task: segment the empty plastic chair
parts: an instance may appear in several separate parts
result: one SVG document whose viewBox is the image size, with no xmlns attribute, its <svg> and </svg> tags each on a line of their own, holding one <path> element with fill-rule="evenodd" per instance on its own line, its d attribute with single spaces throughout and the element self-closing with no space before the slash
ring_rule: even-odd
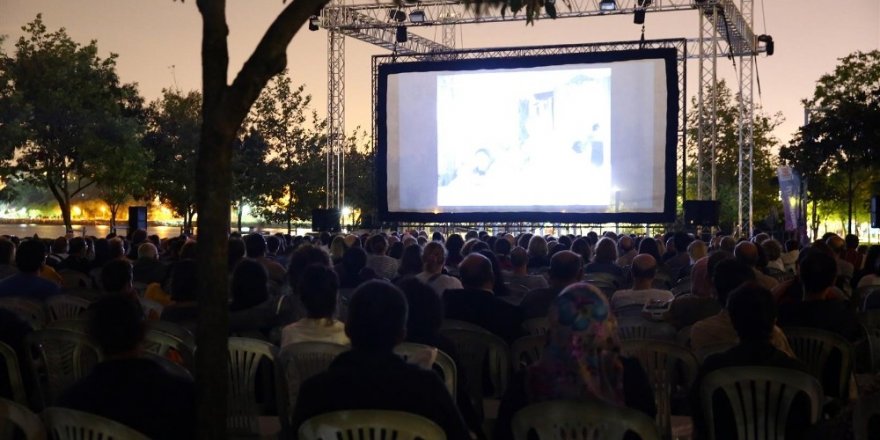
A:
<svg viewBox="0 0 880 440">
<path fill-rule="evenodd" d="M 405 342 L 398 345 L 394 348 L 394 352 L 403 358 L 406 362 L 422 365 L 417 361 L 412 360 L 424 354 L 428 350 L 435 350 L 433 362 L 431 366 L 435 371 L 438 369 L 445 386 L 454 400 L 456 395 L 457 373 L 455 364 L 451 357 L 443 351 L 427 345 L 409 342 Z"/>
<path fill-rule="evenodd" d="M 547 317 L 543 317 L 539 318 L 533 318 L 524 320 L 521 326 L 524 332 L 529 335 L 544 335 L 549 327 L 549 323 Z"/>
<path fill-rule="evenodd" d="M 278 353 L 278 347 L 264 341 L 246 338 L 232 337 L 228 339 L 229 366 L 228 371 L 228 414 L 227 425 L 231 434 L 250 435 L 259 433 L 259 418 L 262 414 L 264 402 L 257 401 L 257 388 L 263 385 L 259 373 L 270 374 L 274 380 L 275 363 Z M 266 364 L 265 370 L 260 366 Z"/>
<path fill-rule="evenodd" d="M 5 369 L 7 373 L 7 377 L 2 379 L 10 385 L 12 401 L 24 405 L 28 405 L 27 396 L 20 370 L 20 365 L 18 357 L 14 349 L 5 343 L 0 342 L 0 361 L 5 365 Z"/>
<path fill-rule="evenodd" d="M 45 410 L 43 415 L 50 438 L 56 440 L 112 439 L 139 440 L 150 440 L 147 436 L 121 423 L 97 415 L 65 408 L 52 407 Z"/>
<path fill-rule="evenodd" d="M 548 338 L 544 335 L 533 335 L 523 337 L 516 340 L 511 346 L 511 357 L 513 370 L 517 371 L 530 365 L 540 359 Z"/>
<path fill-rule="evenodd" d="M 360 440 L 388 439 L 403 440 L 446 440 L 446 435 L 442 428 L 432 421 L 424 417 L 406 412 L 378 410 L 351 410 L 326 413 L 311 418 L 302 423 L 298 431 L 300 440 L 329 440 L 333 439 Z"/>
<path fill-rule="evenodd" d="M 835 333 L 819 329 L 803 327 L 787 327 L 783 329 L 797 358 L 806 364 L 811 373 L 818 378 L 826 378 L 826 369 L 832 367 L 829 361 L 833 353 L 839 361 L 839 374 L 835 379 L 835 383 L 833 387 L 823 379 L 823 385 L 829 388 L 824 390 L 827 396 L 843 399 L 847 398 L 849 394 L 849 385 L 854 363 L 854 349 L 849 341 Z"/>
<path fill-rule="evenodd" d="M 527 406 L 516 413 L 511 421 L 514 440 L 525 440 L 530 438 L 528 433 L 533 432 L 541 440 L 622 440 L 628 431 L 632 431 L 643 440 L 655 440 L 659 438 L 654 422 L 650 417 L 636 410 L 617 407 L 605 403 L 593 401 L 568 401 L 559 400 L 538 403 Z"/>
<path fill-rule="evenodd" d="M 483 409 L 483 397 L 499 398 L 503 395 L 504 389 L 507 385 L 510 367 L 510 357 L 508 347 L 504 340 L 497 336 L 478 326 L 466 323 L 470 328 L 441 328 L 440 333 L 451 340 L 454 344 L 465 375 L 468 379 L 468 392 L 471 400 L 478 412 Z M 482 380 L 484 376 L 484 368 L 488 368 L 488 375 L 491 385 L 491 390 L 484 390 Z M 445 326 L 447 321 L 443 321 Z"/>
<path fill-rule="evenodd" d="M 94 366 L 101 361 L 102 357 L 100 349 L 86 334 L 59 329 L 45 329 L 26 335 L 26 345 L 35 358 L 28 359 L 34 377 L 38 378 L 37 387 L 44 406 L 48 406 L 55 402 L 62 392 L 89 373 Z"/>
<path fill-rule="evenodd" d="M 38 330 L 44 328 L 48 320 L 46 311 L 44 305 L 37 302 L 27 300 L 19 298 L 0 298 L 0 308 L 10 310 L 26 320 L 34 330 Z"/>
<path fill-rule="evenodd" d="M 46 305 L 50 321 L 70 319 L 78 319 L 82 313 L 86 311 L 92 302 L 79 296 L 64 294 L 59 294 L 51 297 L 46 300 Z"/>
<path fill-rule="evenodd" d="M 46 431 L 40 418 L 24 405 L 6 399 L 0 398 L 0 438 L 8 439 L 21 438 L 15 436 L 15 430 L 19 431 L 24 436 L 24 440 L 42 440 L 46 439 Z"/>
</svg>

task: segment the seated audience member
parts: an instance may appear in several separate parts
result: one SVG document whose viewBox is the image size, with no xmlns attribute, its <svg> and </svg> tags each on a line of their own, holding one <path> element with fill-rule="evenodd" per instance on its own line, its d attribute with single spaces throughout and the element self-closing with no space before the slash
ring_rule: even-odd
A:
<svg viewBox="0 0 880 440">
<path fill-rule="evenodd" d="M 689 263 L 678 272 L 677 279 L 684 278 L 690 276 L 694 265 L 696 262 L 707 255 L 707 245 L 701 240 L 693 240 L 688 244 L 687 251 L 689 258 Z"/>
<path fill-rule="evenodd" d="M 339 276 L 340 288 L 345 289 L 351 289 L 355 288 L 367 280 L 375 278 L 375 274 L 369 269 L 365 270 L 367 255 L 365 251 L 359 247 L 350 247 L 344 252 L 342 260 L 339 264 L 335 265 L 334 269 Z"/>
<path fill-rule="evenodd" d="M 495 280 L 490 259 L 480 254 L 474 253 L 466 256 L 459 267 L 459 271 L 463 288 L 454 290 L 448 290 L 442 295 L 447 318 L 465 321 L 478 325 L 509 342 L 514 340 L 521 335 L 520 327 L 522 319 L 520 310 L 515 306 L 494 296 L 493 289 Z"/>
<path fill-rule="evenodd" d="M 616 262 L 617 265 L 621 267 L 625 267 L 632 264 L 632 260 L 638 253 L 635 248 L 635 244 L 631 236 L 625 235 L 621 235 L 618 241 L 619 252 L 619 256 Z"/>
<path fill-rule="evenodd" d="M 657 289 L 653 287 L 657 268 L 657 261 L 649 254 L 639 254 L 633 260 L 631 271 L 633 282 L 632 289 L 615 291 L 611 298 L 611 306 L 617 315 L 636 316 L 640 315 L 643 305 L 653 301 L 661 301 L 665 302 L 673 300 L 674 296 L 671 291 L 663 289 Z"/>
<path fill-rule="evenodd" d="M 695 352 L 708 347 L 719 345 L 736 345 L 739 340 L 728 311 L 726 308 L 729 294 L 738 287 L 746 283 L 755 281 L 755 273 L 753 269 L 740 261 L 733 259 L 726 259 L 718 263 L 713 272 L 713 281 L 716 297 L 722 309 L 717 315 L 695 322 L 691 328 L 691 347 Z M 779 327 L 773 326 L 770 335 L 770 343 L 779 350 L 791 356 L 795 357 L 785 335 Z"/>
<path fill-rule="evenodd" d="M 137 251 L 138 257 L 133 266 L 133 274 L 135 282 L 147 284 L 154 283 L 163 283 L 167 274 L 167 267 L 159 261 L 157 248 L 151 242 L 145 242 L 140 245 Z"/>
<path fill-rule="evenodd" d="M 717 263 L 724 259 L 732 258 L 733 256 L 721 251 L 715 251 L 709 256 L 702 257 L 694 263 L 691 273 L 691 293 L 677 296 L 671 304 L 667 316 L 667 321 L 678 329 L 691 325 L 701 320 L 718 314 L 723 309 L 715 297 L 710 274 L 710 265 L 713 271 Z"/>
<path fill-rule="evenodd" d="M 860 240 L 858 236 L 853 234 L 847 234 L 844 238 L 846 249 L 844 253 L 843 259 L 854 267 L 854 272 L 859 271 L 863 266 L 865 254 L 859 252 L 860 244 L 859 246 Z"/>
<path fill-rule="evenodd" d="M 386 237 L 380 234 L 376 234 L 370 238 L 367 244 L 368 254 L 366 267 L 370 268 L 380 277 L 390 280 L 395 278 L 399 264 L 398 260 L 390 256 L 386 255 L 389 245 Z"/>
<path fill-rule="evenodd" d="M 69 240 L 68 254 L 67 258 L 63 261 L 58 269 L 74 270 L 82 273 L 88 275 L 91 268 L 91 263 L 87 257 L 88 248 L 86 240 L 82 237 L 75 237 Z"/>
<path fill-rule="evenodd" d="M 826 243 L 834 254 L 837 270 L 837 276 L 846 280 L 851 280 L 855 271 L 854 265 L 844 259 L 847 253 L 846 244 L 843 238 L 836 235 L 827 238 Z"/>
<path fill-rule="evenodd" d="M 546 239 L 538 234 L 530 238 L 528 242 L 527 250 L 529 258 L 528 268 L 533 271 L 545 268 L 550 265 L 550 260 L 548 256 L 549 252 L 548 244 Z"/>
<path fill-rule="evenodd" d="M 764 241 L 760 244 L 767 260 L 767 267 L 768 273 L 785 273 L 785 265 L 782 259 L 782 245 L 774 239 L 769 239 Z"/>
<path fill-rule="evenodd" d="M 191 260 L 180 260 L 173 265 L 171 276 L 170 292 L 172 303 L 164 307 L 160 319 L 180 324 L 187 328 L 194 333 L 197 323 L 198 313 L 197 294 L 198 286 L 196 261 Z"/>
<path fill-rule="evenodd" d="M 446 260 L 445 249 L 441 243 L 433 241 L 426 244 L 421 256 L 422 262 L 422 271 L 415 276 L 418 280 L 430 286 L 438 295 L 442 296 L 443 292 L 450 289 L 461 289 L 462 285 L 459 279 L 443 273 L 444 265 Z"/>
<path fill-rule="evenodd" d="M 581 256 L 571 251 L 562 251 L 556 253 L 551 260 L 549 272 L 549 287 L 530 291 L 523 298 L 519 306 L 522 311 L 524 319 L 539 318 L 545 317 L 553 301 L 564 288 L 581 280 L 583 276 L 583 261 Z"/>
<path fill-rule="evenodd" d="M 585 274 L 598 273 L 603 273 L 623 278 L 623 270 L 616 264 L 617 258 L 618 260 L 616 245 L 612 238 L 604 237 L 597 242 L 595 254 L 592 262 L 586 265 L 584 272 Z"/>
<path fill-rule="evenodd" d="M 105 360 L 97 365 L 88 375 L 64 392 L 58 402 L 57 406 L 83 411 L 114 420 L 138 431 L 151 438 L 162 439 L 193 439 L 196 434 L 196 413 L 194 384 L 191 379 L 170 374 L 160 365 L 149 359 L 140 357 L 144 331 L 143 314 L 137 301 L 126 295 L 109 295 L 90 306 L 89 334 L 102 350 Z"/>
<path fill-rule="evenodd" d="M 282 328 L 281 347 L 294 343 L 315 341 L 349 345 L 349 339 L 345 332 L 344 324 L 334 318 L 338 299 L 338 278 L 333 270 L 323 265 L 314 264 L 307 267 L 304 271 L 297 289 L 305 311 L 305 317 Z"/>
<path fill-rule="evenodd" d="M 228 269 L 230 273 L 234 270 L 238 263 L 244 259 L 246 255 L 246 246 L 243 240 L 239 237 L 234 236 L 229 238 L 227 245 L 228 253 Z"/>
<path fill-rule="evenodd" d="M 799 265 L 799 276 L 803 289 L 803 300 L 796 303 L 784 304 L 779 307 L 779 322 L 781 326 L 808 327 L 818 328 L 836 333 L 853 342 L 862 337 L 855 311 L 848 301 L 840 299 L 834 288 L 837 271 L 835 258 L 825 252 L 809 249 L 802 254 L 802 259 Z"/>
<path fill-rule="evenodd" d="M 870 286 L 880 286 L 880 245 L 872 245 L 868 248 L 865 260 L 864 267 L 854 276 L 853 283 L 859 288 Z"/>
<path fill-rule="evenodd" d="M 763 273 L 758 269 L 759 257 L 760 256 L 758 247 L 754 243 L 747 241 L 742 241 L 735 246 L 734 255 L 737 260 L 752 268 L 755 273 L 755 280 L 762 286 L 767 289 L 772 291 L 779 284 L 777 280 Z"/>
<path fill-rule="evenodd" d="M 700 434 L 699 438 L 709 438 L 709 427 L 703 417 L 702 407 L 713 405 L 715 412 L 715 439 L 737 439 L 737 431 L 747 428 L 736 424 L 731 407 L 731 402 L 718 394 L 711 402 L 701 401 L 699 391 L 703 378 L 713 371 L 728 367 L 755 366 L 783 368 L 804 372 L 809 372 L 800 361 L 781 351 L 771 342 L 775 329 L 776 307 L 769 291 L 753 281 L 749 281 L 730 293 L 727 305 L 727 311 L 732 325 L 739 341 L 737 345 L 724 352 L 708 356 L 701 366 L 698 378 L 692 389 L 695 429 Z M 804 396 L 797 396 L 786 424 L 785 438 L 804 438 L 805 430 L 809 425 L 809 405 Z M 739 431 L 740 436 L 746 435 Z"/>
<path fill-rule="evenodd" d="M 794 273 L 795 271 L 800 252 L 800 241 L 792 239 L 785 242 L 785 252 L 781 256 L 785 272 Z"/>
<path fill-rule="evenodd" d="M 126 254 L 125 241 L 120 237 L 115 237 L 108 240 L 108 256 L 110 260 L 126 258 Z"/>
<path fill-rule="evenodd" d="M 351 301 L 345 331 L 351 341 L 352 349 L 338 356 L 326 371 L 306 380 L 301 386 L 292 420 L 294 433 L 305 420 L 326 412 L 357 409 L 378 409 L 410 412 L 430 419 L 443 429 L 448 439 L 469 439 L 468 430 L 451 396 L 436 373 L 406 363 L 393 353 L 393 348 L 405 339 L 407 320 L 407 302 L 401 291 L 387 282 L 369 281 L 356 289 Z"/>
<path fill-rule="evenodd" d="M 616 319 L 603 295 L 593 286 L 586 283 L 578 283 L 566 287 L 554 301 L 548 314 L 549 328 L 547 334 L 547 344 L 537 361 L 512 378 L 503 398 L 499 410 L 494 439 L 503 440 L 512 438 L 511 419 L 518 410 L 530 404 L 550 400 L 597 400 L 616 406 L 626 406 L 643 412 L 653 419 L 656 412 L 652 389 L 645 373 L 638 361 L 621 356 Z"/>
<path fill-rule="evenodd" d="M 140 245 L 146 242 L 148 238 L 145 230 L 141 229 L 137 229 L 131 232 L 130 239 L 130 246 L 127 247 L 128 251 L 128 258 L 133 261 L 138 258 L 138 249 Z"/>
<path fill-rule="evenodd" d="M 679 278 L 682 270 L 690 266 L 692 262 L 688 249 L 692 241 L 691 237 L 687 233 L 679 231 L 673 234 L 671 241 L 672 240 L 675 250 L 674 255 L 665 261 L 667 272 L 673 278 L 672 282 Z"/>
<path fill-rule="evenodd" d="M 4 238 L 0 238 L 0 280 L 2 280 L 17 273 L 18 271 L 15 265 L 16 244 L 9 240 Z"/>
<path fill-rule="evenodd" d="M 278 232 L 274 235 L 266 236 L 266 246 L 267 244 L 266 258 L 276 262 L 283 268 L 287 265 L 288 261 L 284 253 L 284 249 L 282 237 Z"/>
<path fill-rule="evenodd" d="M 485 256 L 491 262 L 494 280 L 493 285 L 493 292 L 496 297 L 509 297 L 509 292 L 504 280 L 502 270 L 496 255 L 486 247 L 474 252 Z"/>
<path fill-rule="evenodd" d="M 132 264 L 126 259 L 120 259 L 118 260 L 111 260 L 104 265 L 101 272 L 101 283 L 103 291 L 107 294 L 123 294 L 137 296 L 132 287 L 133 273 Z"/>
<path fill-rule="evenodd" d="M 411 244 L 411 245 L 404 247 L 401 256 L 396 278 L 399 278 L 409 276 L 414 276 L 422 271 L 422 248 L 417 244 Z"/>
<path fill-rule="evenodd" d="M 269 279 L 277 283 L 282 284 L 285 279 L 286 272 L 283 266 L 274 260 L 266 256 L 267 250 L 266 238 L 262 234 L 256 233 L 251 233 L 244 237 L 246 249 L 246 256 L 262 264 L 266 269 L 269 275 Z"/>
<path fill-rule="evenodd" d="M 549 287 L 547 280 L 543 275 L 533 275 L 529 274 L 527 269 L 528 259 L 527 251 L 521 247 L 516 247 L 510 253 L 511 272 L 504 274 L 504 280 L 512 286 L 522 286 L 522 290 L 527 291 L 538 289 L 543 289 Z M 521 294 L 524 298 L 525 293 Z M 520 300 L 523 298 L 517 298 Z"/>
<path fill-rule="evenodd" d="M 507 271 L 513 270 L 512 264 L 510 258 L 511 246 L 510 241 L 502 237 L 490 237 L 496 239 L 491 247 L 498 259 L 501 266 L 502 270 Z"/>
<path fill-rule="evenodd" d="M 231 334 L 268 340 L 270 330 L 275 325 L 277 300 L 270 295 L 269 288 L 269 275 L 264 265 L 257 261 L 250 259 L 244 259 L 234 268 L 230 287 L 231 301 L 229 305 L 229 330 Z"/>
<path fill-rule="evenodd" d="M 18 272 L 0 281 L 0 297 L 18 297 L 38 301 L 42 301 L 49 297 L 61 293 L 59 284 L 48 280 L 39 274 L 46 258 L 45 246 L 41 240 L 31 239 L 22 242 L 15 253 L 15 261 Z"/>
<path fill-rule="evenodd" d="M 345 237 L 342 235 L 336 235 L 332 240 L 330 245 L 329 252 L 331 260 L 334 265 L 341 263 L 344 254 L 347 249 L 345 242 Z"/>
<path fill-rule="evenodd" d="M 67 238 L 63 236 L 57 238 L 52 242 L 50 252 L 46 259 L 46 264 L 55 269 L 60 269 L 61 264 L 68 256 L 68 252 L 69 244 Z"/>
<path fill-rule="evenodd" d="M 461 235 L 457 234 L 451 234 L 446 240 L 445 244 L 447 259 L 445 263 L 447 270 L 451 273 L 457 270 L 458 265 L 463 259 L 461 252 L 465 242 Z"/>
<path fill-rule="evenodd" d="M 408 278 L 400 281 L 397 286 L 402 289 L 406 297 L 408 305 L 407 330 L 406 341 L 430 346 L 436 348 L 450 356 L 455 364 L 457 373 L 456 392 L 456 403 L 470 430 L 483 438 L 482 421 L 473 406 L 468 393 L 468 383 L 469 379 L 452 341 L 439 333 L 444 316 L 442 301 L 432 288 L 414 278 Z"/>
</svg>

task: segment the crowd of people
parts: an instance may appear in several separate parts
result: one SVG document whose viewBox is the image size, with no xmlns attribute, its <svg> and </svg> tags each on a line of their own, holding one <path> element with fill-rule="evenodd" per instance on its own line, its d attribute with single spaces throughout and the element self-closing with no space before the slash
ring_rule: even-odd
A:
<svg viewBox="0 0 880 440">
<path fill-rule="evenodd" d="M 698 238 L 681 231 L 658 236 L 590 232 L 585 236 L 475 231 L 448 234 L 414 231 L 309 236 L 232 234 L 229 239 L 229 335 L 261 339 L 282 347 L 315 340 L 350 346 L 324 372 L 302 383 L 292 416 L 293 436 L 298 425 L 314 415 L 341 409 L 394 409 L 420 414 L 437 423 L 451 439 L 512 438 L 511 421 L 517 411 L 532 403 L 560 399 L 589 399 L 636 409 L 653 418 L 657 411 L 649 378 L 639 362 L 622 354 L 620 327 L 639 321 L 659 323 L 684 335 L 688 349 L 705 354 L 693 392 L 708 373 L 729 366 L 766 366 L 810 371 L 788 343 L 785 327 L 811 327 L 835 333 L 855 344 L 865 339 L 856 312 L 872 307 L 871 286 L 880 287 L 880 245 L 860 246 L 857 237 L 830 234 L 803 247 L 796 239 L 781 242 L 763 233 L 747 239 L 720 234 Z M 154 438 L 192 438 L 196 429 L 193 382 L 163 369 L 141 353 L 146 321 L 159 319 L 195 332 L 199 310 L 195 256 L 198 239 L 185 236 L 163 239 L 139 230 L 126 237 L 0 238 L 0 298 L 19 298 L 41 303 L 62 292 L 86 297 L 93 303 L 87 312 L 89 334 L 104 353 L 103 362 L 51 404 L 90 412 L 119 421 Z M 511 376 L 492 424 L 485 424 L 482 402 L 473 401 L 466 391 L 468 383 L 487 381 L 482 377 L 468 377 L 453 342 L 440 332 L 444 320 L 467 321 L 511 343 L 528 334 L 524 322 L 544 318 L 547 340 L 541 357 Z M 394 354 L 394 347 L 405 341 L 429 345 L 447 353 L 458 366 L 458 391 L 454 399 L 436 373 L 409 364 Z M 22 317 L 0 308 L 0 340 L 28 359 L 23 339 L 35 329 Z M 694 420 L 694 436 L 703 439 L 711 429 L 734 438 L 737 427 L 731 418 L 716 419 L 714 428 L 702 419 L 700 395 L 694 391 L 683 405 Z M 791 416 L 788 438 L 804 438 L 812 429 L 797 405 Z M 858 391 L 837 393 L 833 371 L 818 378 L 829 395 L 849 403 Z M 10 398 L 8 386 L 0 378 L 0 397 Z"/>
</svg>

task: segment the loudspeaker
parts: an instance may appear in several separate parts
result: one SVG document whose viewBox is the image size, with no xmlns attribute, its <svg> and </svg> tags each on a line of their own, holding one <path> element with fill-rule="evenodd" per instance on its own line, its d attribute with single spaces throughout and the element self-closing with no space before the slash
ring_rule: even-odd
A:
<svg viewBox="0 0 880 440">
<path fill-rule="evenodd" d="M 128 225 L 128 230 L 132 232 L 138 229 L 147 230 L 147 206 L 129 206 Z"/>
<path fill-rule="evenodd" d="M 872 195 L 870 205 L 871 223 L 871 228 L 880 228 L 880 195 Z"/>
<path fill-rule="evenodd" d="M 685 224 L 687 227 L 702 226 L 717 226 L 719 223 L 719 214 L 720 202 L 715 200 L 690 200 L 684 202 L 684 214 Z"/>
<path fill-rule="evenodd" d="M 340 221 L 340 209 L 313 209 L 312 214 L 312 230 L 318 232 L 337 232 L 341 230 Z"/>
</svg>

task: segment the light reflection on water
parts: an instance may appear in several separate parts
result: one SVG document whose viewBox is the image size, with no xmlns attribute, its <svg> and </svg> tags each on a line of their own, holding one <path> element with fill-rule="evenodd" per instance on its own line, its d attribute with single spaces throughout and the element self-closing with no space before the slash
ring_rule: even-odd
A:
<svg viewBox="0 0 880 440">
<path fill-rule="evenodd" d="M 0 235 L 6 235 L 22 237 L 30 237 L 36 234 L 43 238 L 55 238 L 65 235 L 65 229 L 63 225 L 21 224 L 0 224 Z M 74 225 L 73 227 L 75 236 L 79 236 L 86 235 L 98 237 L 104 237 L 109 233 L 110 229 L 108 225 Z M 180 226 L 150 226 L 146 229 L 149 235 L 155 234 L 162 238 L 166 238 L 178 236 L 181 232 Z M 272 234 L 278 232 L 287 233 L 286 228 L 260 228 L 259 231 Z M 127 231 L 126 225 L 122 225 L 117 228 L 117 235 L 125 235 Z M 297 235 L 302 235 L 310 231 L 306 229 L 296 229 L 292 232 Z M 243 228 L 243 233 L 249 232 L 250 228 Z M 256 232 L 257 228 L 252 229 Z"/>
</svg>

